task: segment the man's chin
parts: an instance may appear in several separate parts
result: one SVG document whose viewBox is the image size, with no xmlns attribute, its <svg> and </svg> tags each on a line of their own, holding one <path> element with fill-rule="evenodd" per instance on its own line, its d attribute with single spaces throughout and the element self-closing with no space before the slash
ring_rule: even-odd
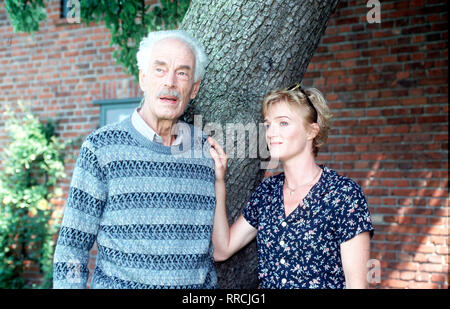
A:
<svg viewBox="0 0 450 309">
<path fill-rule="evenodd" d="M 181 114 L 179 113 L 159 113 L 156 115 L 158 120 L 167 121 L 177 121 L 181 116 Z"/>
</svg>

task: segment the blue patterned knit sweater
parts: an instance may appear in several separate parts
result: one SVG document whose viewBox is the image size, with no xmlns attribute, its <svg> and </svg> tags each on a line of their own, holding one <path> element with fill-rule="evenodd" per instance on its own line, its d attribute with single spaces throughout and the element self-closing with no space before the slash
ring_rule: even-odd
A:
<svg viewBox="0 0 450 309">
<path fill-rule="evenodd" d="M 189 126 L 191 132 L 183 135 L 191 138 L 180 147 L 168 147 L 149 141 L 133 127 L 130 117 L 121 122 L 103 127 L 90 134 L 83 144 L 75 167 L 54 258 L 54 288 L 85 288 L 89 273 L 87 266 L 91 247 L 97 240 L 98 252 L 91 288 L 217 288 L 217 278 L 213 263 L 211 237 L 215 206 L 214 163 L 212 159 L 201 155 L 204 147 L 208 153 L 209 146 L 204 136 Z"/>
</svg>

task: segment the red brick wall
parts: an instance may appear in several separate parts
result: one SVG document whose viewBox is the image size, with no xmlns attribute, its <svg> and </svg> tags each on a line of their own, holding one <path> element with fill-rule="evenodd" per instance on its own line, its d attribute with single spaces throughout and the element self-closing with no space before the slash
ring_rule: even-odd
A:
<svg viewBox="0 0 450 309">
<path fill-rule="evenodd" d="M 376 230 L 372 245 L 372 258 L 380 263 L 381 282 L 372 284 L 375 288 L 448 288 L 448 54 L 447 5 L 445 1 L 381 1 L 381 24 L 370 24 L 366 22 L 367 1 L 342 1 L 333 17 L 304 79 L 304 85 L 317 87 L 326 95 L 334 116 L 333 127 L 328 144 L 319 154 L 319 161 L 356 180 L 362 185 L 370 206 Z M 126 98 L 140 96 L 139 90 L 133 79 L 125 74 L 112 57 L 113 48 L 109 46 L 110 33 L 101 25 L 69 24 L 59 17 L 59 0 L 46 1 L 48 20 L 41 25 L 41 31 L 34 35 L 14 34 L 3 4 L 0 4 L 0 120 L 0 150 L 6 143 L 4 128 L 4 104 L 15 105 L 17 100 L 29 101 L 33 106 L 33 111 L 44 118 L 52 117 L 60 120 L 61 137 L 85 136 L 99 125 L 99 106 L 91 104 L 93 100 Z M 68 179 L 62 182 L 67 192 L 74 161 L 67 165 Z M 38 278 L 37 269 L 29 264 L 30 278 Z"/>
<path fill-rule="evenodd" d="M 365 14 L 371 9 L 366 7 L 366 1 L 342 1 L 326 32 L 304 79 L 306 85 L 316 87 L 325 93 L 334 116 L 333 128 L 328 145 L 319 157 L 324 163 L 353 178 L 363 186 L 375 224 L 376 231 L 372 244 L 372 258 L 381 262 L 381 283 L 371 286 L 387 288 L 448 288 L 448 60 L 447 1 L 381 1 L 381 23 L 368 24 Z"/>
<path fill-rule="evenodd" d="M 112 57 L 114 48 L 109 46 L 110 34 L 102 25 L 92 25 L 87 28 L 84 24 L 68 23 L 65 18 L 60 18 L 60 0 L 46 0 L 47 20 L 41 23 L 41 30 L 34 35 L 14 33 L 3 1 L 0 5 L 0 78 L 1 110 L 2 114 L 0 121 L 2 128 L 4 120 L 3 116 L 5 103 L 15 107 L 17 100 L 31 103 L 33 111 L 43 118 L 54 118 L 60 121 L 59 130 L 63 138 L 72 138 L 80 135 L 84 136 L 99 126 L 99 106 L 92 104 L 92 100 L 124 98 L 139 96 L 139 90 L 132 77 L 128 76 Z M 4 140 L 5 133 L 2 129 L 0 143 Z"/>
<path fill-rule="evenodd" d="M 141 96 L 140 91 L 133 78 L 124 73 L 122 66 L 117 65 L 112 56 L 115 47 L 110 47 L 110 32 L 102 25 L 91 25 L 87 27 L 83 24 L 70 23 L 64 18 L 60 18 L 60 0 L 45 0 L 47 15 L 47 20 L 41 23 L 40 31 L 34 35 L 14 33 L 4 2 L 0 2 L 0 149 L 4 148 L 7 142 L 4 127 L 5 104 L 16 107 L 18 99 L 31 104 L 33 112 L 43 119 L 52 118 L 60 121 L 58 131 L 62 138 L 84 137 L 99 126 L 100 114 L 100 106 L 92 104 L 93 100 L 130 98 Z M 69 160 L 66 166 L 67 179 L 61 181 L 65 194 L 57 203 L 63 208 L 75 160 Z M 26 263 L 27 278 L 39 284 L 39 270 L 36 266 Z M 77 148 L 75 155 L 79 154 Z"/>
</svg>

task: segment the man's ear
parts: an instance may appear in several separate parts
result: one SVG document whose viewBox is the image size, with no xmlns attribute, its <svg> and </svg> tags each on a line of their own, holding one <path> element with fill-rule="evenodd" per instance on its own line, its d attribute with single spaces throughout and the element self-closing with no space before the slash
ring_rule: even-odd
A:
<svg viewBox="0 0 450 309">
<path fill-rule="evenodd" d="M 145 78 L 146 76 L 142 70 L 139 70 L 139 85 L 142 91 L 144 92 L 146 91 L 145 87 L 146 89 L 146 85 Z"/>
<path fill-rule="evenodd" d="M 196 96 L 198 92 L 200 87 L 201 79 L 198 80 L 198 81 L 194 83 L 192 92 L 191 93 L 190 99 L 194 99 Z"/>
</svg>

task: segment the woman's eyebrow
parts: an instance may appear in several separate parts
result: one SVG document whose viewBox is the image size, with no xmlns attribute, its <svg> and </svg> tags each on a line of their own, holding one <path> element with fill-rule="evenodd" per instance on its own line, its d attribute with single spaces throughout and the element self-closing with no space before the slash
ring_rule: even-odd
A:
<svg viewBox="0 0 450 309">
<path fill-rule="evenodd" d="M 289 116 L 278 116 L 273 118 L 274 119 L 284 118 L 291 119 Z M 265 121 L 265 122 L 269 120 L 266 118 L 262 120 Z"/>
</svg>

